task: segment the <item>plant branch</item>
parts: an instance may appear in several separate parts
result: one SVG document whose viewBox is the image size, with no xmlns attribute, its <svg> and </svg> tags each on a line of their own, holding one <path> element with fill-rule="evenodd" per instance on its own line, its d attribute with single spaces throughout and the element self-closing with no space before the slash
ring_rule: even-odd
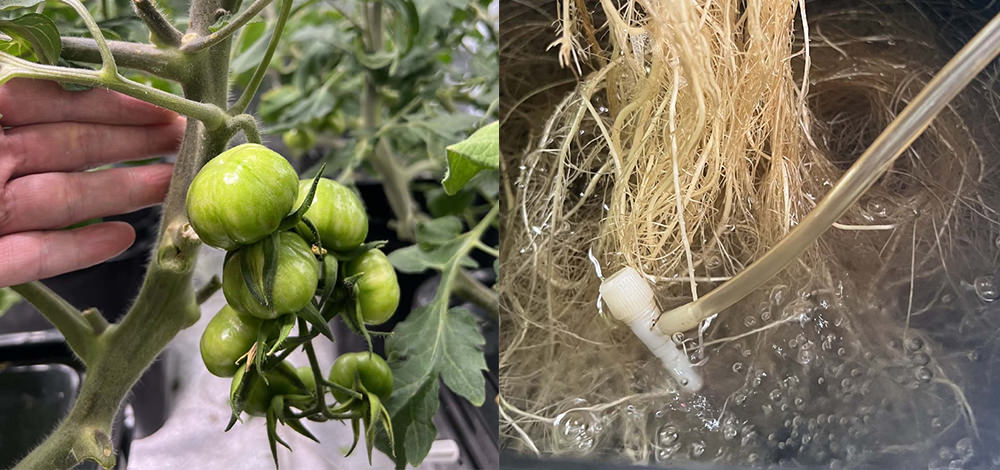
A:
<svg viewBox="0 0 1000 470">
<path fill-rule="evenodd" d="M 174 50 L 162 49 L 146 44 L 128 42 L 124 41 L 108 41 L 107 43 L 117 64 L 121 67 L 143 71 L 159 77 L 175 81 L 184 81 L 189 73 L 182 55 Z M 61 37 L 63 47 L 61 57 L 71 61 L 94 63 L 101 63 L 100 51 L 95 40 L 89 38 L 73 37 Z"/>
<path fill-rule="evenodd" d="M 65 3 L 69 5 L 80 15 L 89 31 L 96 43 L 102 59 L 102 64 L 101 73 L 107 78 L 118 76 L 117 66 L 111 51 L 103 34 L 99 26 L 87 8 L 78 0 L 61 0 Z"/>
<path fill-rule="evenodd" d="M 413 241 L 415 221 L 415 204 L 409 190 L 409 181 L 406 173 L 395 158 L 385 139 L 376 138 L 370 162 L 383 180 L 383 188 L 391 208 L 397 219 L 396 231 L 400 239 Z M 365 86 L 361 100 L 364 125 L 370 135 L 376 135 L 379 124 L 378 119 L 380 106 L 376 81 L 373 74 L 370 70 L 365 76 Z M 361 5 L 367 13 L 368 26 L 366 48 L 369 54 L 382 48 L 381 2 Z"/>
<path fill-rule="evenodd" d="M 180 50 L 186 53 L 194 53 L 211 47 L 230 37 L 234 33 L 251 20 L 274 0 L 257 0 L 245 10 L 220 29 L 207 35 L 197 36 L 181 45 Z"/>
<path fill-rule="evenodd" d="M 279 15 L 275 24 L 271 31 L 271 36 L 265 53 L 253 74 L 248 84 L 237 101 L 228 111 L 231 116 L 245 112 L 251 101 L 256 94 L 273 57 L 275 51 L 280 40 L 281 35 L 291 10 L 292 0 L 282 0 Z"/>
<path fill-rule="evenodd" d="M 117 75 L 109 78 L 101 72 L 89 70 L 39 64 L 18 58 L 9 54 L 0 52 L 0 64 L 7 65 L 12 68 L 0 71 L 0 84 L 11 78 L 19 77 L 49 80 L 98 87 L 105 87 L 202 121 L 210 129 L 217 129 L 226 122 L 227 116 L 219 106 L 187 99 L 152 87 L 146 86 Z"/>
<path fill-rule="evenodd" d="M 465 299 L 482 308 L 488 312 L 492 318 L 497 319 L 499 315 L 499 300 L 497 292 L 483 284 L 473 277 L 465 270 L 460 270 L 455 279 L 454 291 L 456 295 Z"/>
<path fill-rule="evenodd" d="M 227 128 L 230 138 L 240 131 L 243 131 L 247 141 L 251 143 L 262 143 L 261 138 L 255 118 L 249 114 L 240 114 L 228 119 L 227 124 Z"/>
<path fill-rule="evenodd" d="M 159 42 L 172 47 L 179 47 L 181 42 L 182 33 L 174 27 L 164 15 L 159 10 L 153 2 L 149 0 L 133 0 L 133 6 L 137 15 L 147 26 L 152 36 L 156 38 Z"/>
<path fill-rule="evenodd" d="M 219 275 L 213 275 L 211 279 L 207 283 L 197 290 L 195 298 L 197 303 L 200 305 L 206 301 L 222 287 L 222 283 L 218 276 Z"/>
<path fill-rule="evenodd" d="M 91 326 L 81 313 L 64 299 L 40 282 L 35 281 L 29 283 L 13 286 L 12 289 L 28 301 L 51 323 L 60 331 L 75 354 L 86 364 L 93 356 L 97 343 L 97 336 Z"/>
</svg>

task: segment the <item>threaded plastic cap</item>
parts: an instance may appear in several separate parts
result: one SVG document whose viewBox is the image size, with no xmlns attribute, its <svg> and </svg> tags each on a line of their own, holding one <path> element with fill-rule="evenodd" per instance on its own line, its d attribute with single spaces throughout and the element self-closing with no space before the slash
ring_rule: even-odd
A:
<svg viewBox="0 0 1000 470">
<path fill-rule="evenodd" d="M 606 279 L 600 286 L 600 292 L 611 313 L 616 319 L 630 324 L 638 317 L 651 311 L 658 311 L 654 298 L 654 293 L 648 282 L 634 269 L 630 267 L 625 267 Z"/>
</svg>

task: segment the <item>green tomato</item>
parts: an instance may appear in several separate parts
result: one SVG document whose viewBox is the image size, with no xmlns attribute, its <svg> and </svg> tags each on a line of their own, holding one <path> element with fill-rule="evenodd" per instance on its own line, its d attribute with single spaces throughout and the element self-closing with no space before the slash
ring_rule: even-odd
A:
<svg viewBox="0 0 1000 470">
<path fill-rule="evenodd" d="M 305 366 L 296 368 L 296 372 L 299 378 L 305 386 L 306 390 L 310 393 L 314 393 L 316 385 L 315 377 L 310 366 Z"/>
<path fill-rule="evenodd" d="M 250 376 L 246 377 L 245 393 L 237 403 L 242 410 L 253 416 L 265 416 L 272 399 L 279 395 L 291 395 L 300 393 L 299 388 L 291 377 L 296 376 L 297 372 L 289 363 L 283 361 L 276 368 L 263 372 L 267 379 L 266 383 L 253 367 L 249 372 Z M 236 385 L 246 372 L 246 367 L 240 367 L 236 372 L 231 385 L 230 396 L 234 397 L 236 393 Z"/>
<path fill-rule="evenodd" d="M 192 226 L 204 243 L 228 250 L 258 241 L 275 231 L 284 217 L 292 211 L 298 189 L 296 183 L 298 178 L 292 166 L 279 154 L 259 144 L 243 144 L 228 150 L 209 161 L 196 175 L 189 188 L 186 200 L 187 213 Z"/>
<path fill-rule="evenodd" d="M 400 298 L 400 290 L 395 270 L 383 252 L 374 248 L 366 252 L 357 258 L 349 262 L 344 269 L 345 277 L 362 274 L 356 281 L 362 316 L 366 324 L 377 325 L 383 323 L 392 317 L 398 306 Z"/>
<path fill-rule="evenodd" d="M 255 317 L 238 312 L 227 304 L 210 320 L 200 340 L 200 350 L 203 361 L 211 374 L 221 377 L 232 377 L 238 368 L 236 361 L 247 352 L 256 340 L 261 321 Z"/>
<path fill-rule="evenodd" d="M 366 391 L 374 394 L 384 402 L 388 399 L 391 394 L 393 386 L 393 377 L 391 369 L 384 359 L 379 356 L 369 352 L 356 352 L 341 354 L 335 361 L 329 372 L 329 381 L 346 388 L 361 392 L 362 385 Z M 352 396 L 334 388 L 331 393 L 339 403 L 346 403 Z"/>
<path fill-rule="evenodd" d="M 321 178 L 318 183 L 314 197 L 309 209 L 305 215 L 318 231 L 324 248 L 333 251 L 347 251 L 358 247 L 364 242 L 368 231 L 368 218 L 363 204 L 356 194 L 347 187 L 328 178 Z M 295 206 L 299 207 L 305 199 L 312 184 L 312 180 L 302 180 L 299 185 L 299 192 Z M 312 239 L 312 233 L 304 223 L 300 223 L 295 229 L 305 238 Z"/>
<path fill-rule="evenodd" d="M 290 149 L 298 151 L 307 151 L 312 149 L 315 145 L 316 139 L 314 134 L 309 129 L 302 129 L 294 128 L 285 132 L 282 137 L 285 145 Z"/>
<path fill-rule="evenodd" d="M 271 243 L 270 239 L 266 239 L 252 245 L 241 248 L 233 253 L 223 267 L 223 292 L 230 305 L 241 311 L 262 319 L 273 319 L 280 315 L 299 311 L 310 302 L 316 292 L 319 276 L 319 263 L 314 256 L 309 245 L 299 236 L 292 232 L 283 232 L 278 235 L 277 265 L 272 294 L 273 308 L 269 310 L 259 303 L 247 287 L 242 272 L 243 257 L 249 257 L 253 281 L 263 295 L 264 244 Z"/>
</svg>

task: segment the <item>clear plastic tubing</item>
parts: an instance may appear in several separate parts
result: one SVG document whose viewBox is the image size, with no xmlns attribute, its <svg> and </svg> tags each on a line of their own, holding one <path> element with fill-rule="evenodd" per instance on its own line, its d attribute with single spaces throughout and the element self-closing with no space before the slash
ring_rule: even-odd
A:
<svg viewBox="0 0 1000 470">
<path fill-rule="evenodd" d="M 730 307 L 775 276 L 798 257 L 822 235 L 889 168 L 892 163 L 929 125 L 934 117 L 1000 53 L 1000 14 L 991 20 L 974 38 L 953 57 L 846 172 L 832 189 L 806 217 L 765 255 L 731 279 L 698 300 L 664 313 L 655 328 L 667 336 L 694 328 L 703 320 Z"/>
</svg>

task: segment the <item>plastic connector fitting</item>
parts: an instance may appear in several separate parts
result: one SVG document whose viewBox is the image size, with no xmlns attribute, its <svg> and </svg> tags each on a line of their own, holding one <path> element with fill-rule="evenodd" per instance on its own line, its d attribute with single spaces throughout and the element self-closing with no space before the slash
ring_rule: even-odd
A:
<svg viewBox="0 0 1000 470">
<path fill-rule="evenodd" d="M 682 389 L 688 392 L 696 392 L 702 387 L 703 381 L 683 350 L 679 349 L 672 341 L 671 334 L 681 330 L 677 330 L 667 333 L 660 327 L 653 329 L 653 323 L 661 314 L 656 304 L 653 291 L 648 282 L 633 268 L 626 267 L 605 280 L 600 287 L 600 292 L 612 315 L 617 319 L 629 325 L 633 332 L 661 362 Z"/>
</svg>

